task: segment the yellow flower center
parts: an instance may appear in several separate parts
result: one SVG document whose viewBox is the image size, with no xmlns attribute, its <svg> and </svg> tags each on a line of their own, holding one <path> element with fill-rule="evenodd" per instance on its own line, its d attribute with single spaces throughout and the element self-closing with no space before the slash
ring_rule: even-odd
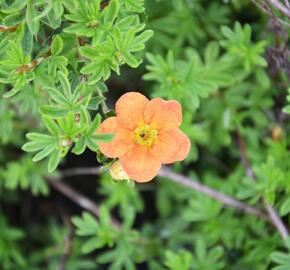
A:
<svg viewBox="0 0 290 270">
<path fill-rule="evenodd" d="M 149 125 L 144 125 L 137 127 L 134 131 L 134 135 L 136 143 L 143 146 L 150 147 L 153 145 L 157 136 L 158 132 L 155 128 Z"/>
</svg>

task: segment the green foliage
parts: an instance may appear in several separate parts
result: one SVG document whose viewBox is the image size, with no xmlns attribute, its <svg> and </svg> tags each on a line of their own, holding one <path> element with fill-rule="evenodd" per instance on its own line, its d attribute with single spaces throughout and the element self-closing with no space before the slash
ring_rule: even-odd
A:
<svg viewBox="0 0 290 270">
<path fill-rule="evenodd" d="M 205 270 L 210 268 L 216 270 L 224 268 L 224 263 L 222 262 L 223 250 L 221 247 L 216 247 L 208 251 L 205 244 L 202 240 L 197 240 L 194 255 L 186 251 L 181 251 L 180 253 L 176 254 L 170 251 L 165 253 L 166 259 L 165 264 L 169 269 L 176 270 L 190 270 L 196 269 Z"/>
<path fill-rule="evenodd" d="M 290 111 L 290 105 L 288 105 L 283 108 L 283 112 L 288 113 L 289 115 Z M 287 96 L 287 98 L 286 98 L 289 103 L 290 101 L 290 94 L 289 96 L 290 93 L 290 89 L 288 89 L 288 93 L 289 93 Z"/>
<path fill-rule="evenodd" d="M 111 70 L 114 70 L 118 74 L 120 74 L 119 65 L 126 64 L 134 68 L 138 67 L 141 62 L 131 53 L 136 52 L 144 49 L 144 43 L 153 35 L 152 31 L 148 30 L 137 36 L 136 33 L 143 29 L 144 25 L 140 25 L 138 17 L 131 16 L 120 21 L 112 31 L 112 35 L 107 38 L 103 43 L 97 44 L 93 47 L 83 46 L 80 50 L 81 55 L 92 61 L 80 70 L 84 74 L 92 74 L 88 83 L 93 84 L 101 79 L 106 80 L 111 76 Z"/>
<path fill-rule="evenodd" d="M 112 247 L 115 239 L 117 235 L 116 229 L 112 226 L 107 212 L 106 214 L 103 209 L 101 217 L 101 223 L 99 224 L 95 219 L 95 218 L 88 213 L 83 213 L 82 218 L 76 217 L 72 219 L 73 223 L 77 228 L 77 232 L 76 230 L 77 235 L 82 236 L 87 236 L 93 237 L 86 241 L 82 247 L 82 252 L 87 253 L 91 252 L 95 249 L 98 249 L 108 245 L 108 246 Z"/>
<path fill-rule="evenodd" d="M 144 209 L 144 204 L 139 194 L 136 189 L 132 188 L 132 183 L 125 181 L 117 182 L 113 182 L 110 176 L 107 174 L 102 176 L 101 180 L 101 184 L 100 193 L 107 198 L 104 201 L 104 205 L 111 209 L 111 208 L 118 207 L 120 210 L 120 215 L 125 216 L 129 207 L 131 211 L 138 212 L 142 212 Z M 134 206 L 133 208 L 131 207 L 132 203 Z"/>
<path fill-rule="evenodd" d="M 287 29 L 278 25 L 280 21 L 269 17 L 254 6 L 253 1 L 151 0 L 34 0 L 0 0 L 0 270 L 54 270 L 58 269 L 79 270 L 94 269 L 127 270 L 143 269 L 154 270 L 217 270 L 222 269 L 241 270 L 290 270 L 289 238 L 284 241 L 272 223 L 262 218 L 224 205 L 219 201 L 172 181 L 166 177 L 157 177 L 154 181 L 144 184 L 113 180 L 107 171 L 115 159 L 109 159 L 100 153 L 99 143 L 113 140 L 112 134 L 98 134 L 99 126 L 104 119 L 116 115 L 112 109 L 118 97 L 127 91 L 141 91 L 147 96 L 174 99 L 181 103 L 183 112 L 182 130 L 191 139 L 191 150 L 186 160 L 172 165 L 173 170 L 205 185 L 216 191 L 227 195 L 266 212 L 263 203 L 270 203 L 289 229 L 290 200 L 289 115 L 290 111 L 289 78 L 286 42 Z M 93 168 L 83 169 L 98 175 L 81 175 L 78 167 L 103 166 L 101 170 Z"/>
<path fill-rule="evenodd" d="M 0 72 L 1 76 L 0 81 L 3 83 L 13 83 L 14 87 L 8 92 L 3 96 L 7 98 L 16 94 L 27 83 L 28 83 L 34 79 L 34 71 L 23 72 L 19 71 L 21 66 L 26 65 L 30 62 L 30 57 L 25 55 L 24 54 L 21 48 L 16 42 L 10 41 L 9 45 L 9 49 L 7 51 L 7 59 L 0 61 Z"/>
<path fill-rule="evenodd" d="M 195 50 L 189 49 L 185 50 L 186 59 L 184 60 L 174 61 L 173 52 L 169 51 L 165 60 L 160 56 L 154 56 L 148 53 L 147 57 L 151 65 L 147 66 L 149 72 L 144 77 L 144 79 L 157 81 L 158 85 L 155 90 L 156 96 L 163 96 L 177 99 L 183 102 L 188 107 L 198 108 L 200 103 L 200 98 L 204 98 L 209 96 L 209 94 L 217 90 L 219 86 L 230 84 L 233 78 L 227 72 L 227 67 L 222 60 L 218 60 L 219 48 L 215 42 L 208 45 L 205 51 L 204 60 L 205 62 L 202 61 L 199 55 Z"/>
<path fill-rule="evenodd" d="M 265 51 L 266 42 L 262 41 L 252 45 L 251 38 L 252 33 L 251 28 L 248 24 L 243 27 L 236 21 L 233 32 L 229 27 L 225 27 L 227 26 L 221 28 L 222 33 L 226 39 L 221 41 L 221 45 L 226 48 L 229 52 L 231 54 L 242 60 L 246 71 L 250 71 L 252 69 L 256 66 L 260 66 L 264 67 L 267 66 L 267 62 L 265 60 L 261 55 Z"/>
<path fill-rule="evenodd" d="M 9 226 L 3 216 L 1 214 L 0 225 L 0 256 L 1 266 L 3 266 L 5 270 L 6 269 L 11 269 L 15 264 L 19 267 L 23 267 L 25 264 L 25 260 L 20 250 L 17 242 L 23 239 L 24 235 L 24 233 L 20 230 L 16 228 L 12 227 Z"/>
<path fill-rule="evenodd" d="M 46 172 L 45 168 L 37 166 L 32 162 L 31 157 L 24 157 L 23 159 L 16 161 L 12 161 L 7 164 L 3 169 L 0 169 L 0 186 L 4 186 L 7 189 L 15 190 L 18 187 L 25 190 L 30 188 L 33 195 L 48 195 L 48 188 L 46 183 L 43 177 Z"/>
<path fill-rule="evenodd" d="M 110 251 L 103 253 L 98 256 L 97 262 L 100 264 L 110 264 L 109 269 L 124 269 L 128 270 L 135 269 L 134 262 L 140 262 L 142 259 L 144 250 L 143 250 L 142 246 L 136 249 L 132 244 L 136 242 L 143 241 L 138 237 L 138 233 L 131 229 L 134 216 L 132 212 L 127 212 L 122 228 L 117 228 L 113 225 L 107 209 L 104 207 L 100 209 L 100 220 L 98 223 L 93 216 L 87 213 L 83 213 L 82 218 L 75 217 L 71 220 L 77 229 L 76 234 L 82 237 L 89 237 L 89 239 L 82 245 L 82 253 L 89 253 L 96 249 L 100 249 L 107 246 L 111 248 Z"/>
<path fill-rule="evenodd" d="M 182 251 L 178 254 L 173 253 L 175 252 L 169 251 L 165 253 L 166 259 L 165 265 L 166 265 L 168 269 L 175 270 L 186 270 L 190 269 L 190 267 L 192 260 L 192 256 L 189 252 L 183 251 Z"/>
<path fill-rule="evenodd" d="M 277 266 L 271 269 L 276 270 L 284 270 L 289 269 L 290 265 L 290 255 L 288 251 L 288 253 L 280 252 L 273 252 L 271 255 L 271 259 L 275 264 L 276 262 Z M 285 240 L 285 245 L 288 250 L 290 250 L 290 245 L 289 238 Z"/>
</svg>

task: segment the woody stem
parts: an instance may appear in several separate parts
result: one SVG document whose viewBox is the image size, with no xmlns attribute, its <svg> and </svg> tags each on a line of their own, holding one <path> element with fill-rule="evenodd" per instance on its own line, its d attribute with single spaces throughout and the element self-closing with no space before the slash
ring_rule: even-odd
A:
<svg viewBox="0 0 290 270">
<path fill-rule="evenodd" d="M 159 171 L 159 176 L 166 177 L 169 181 L 174 182 L 194 190 L 203 193 L 203 194 L 223 203 L 226 206 L 238 209 L 244 212 L 255 215 L 256 216 L 265 219 L 269 221 L 269 217 L 265 213 L 259 209 L 246 204 L 227 195 L 214 189 L 202 184 L 198 181 L 195 181 L 180 174 L 175 173 L 170 168 L 164 167 Z"/>
<path fill-rule="evenodd" d="M 44 178 L 50 186 L 74 202 L 82 208 L 90 212 L 97 217 L 101 216 L 100 215 L 100 212 L 99 207 L 96 203 L 90 200 L 86 197 L 63 182 L 49 177 Z M 116 228 L 120 228 L 120 224 L 118 220 L 112 219 L 112 223 Z M 72 174 L 67 173 L 66 176 L 70 176 Z M 94 173 L 96 172 L 98 171 L 94 171 Z M 73 175 L 77 175 L 77 172 L 76 174 Z"/>
<path fill-rule="evenodd" d="M 263 202 L 265 206 L 266 210 L 271 221 L 278 231 L 281 237 L 281 238 L 285 240 L 289 235 L 288 231 L 282 220 L 280 218 L 276 211 L 271 204 L 267 202 L 265 198 L 263 198 Z M 251 166 L 247 153 L 246 145 L 243 137 L 241 137 L 238 133 L 238 145 L 242 162 L 247 176 L 254 181 L 258 180 L 257 179 L 255 174 Z"/>
<path fill-rule="evenodd" d="M 260 218 L 270 221 L 270 218 L 261 210 L 255 207 L 248 205 L 229 196 L 223 193 L 204 185 L 197 181 L 193 181 L 193 180 L 182 175 L 175 173 L 167 167 L 163 167 L 159 173 L 159 176 L 165 177 L 170 181 L 177 183 L 202 193 L 205 195 L 223 203 L 225 205 L 229 207 L 235 208 L 247 213 L 252 214 Z M 100 172 L 100 167 L 96 167 L 94 168 L 90 167 L 86 168 L 87 167 L 77 168 L 67 169 L 62 171 L 62 175 L 65 177 L 77 175 L 98 175 Z"/>
<path fill-rule="evenodd" d="M 108 108 L 105 101 L 104 100 L 101 102 L 101 106 L 104 116 L 106 114 L 109 109 Z M 97 92 L 99 96 L 104 98 L 103 92 L 99 89 L 97 89 Z"/>
</svg>

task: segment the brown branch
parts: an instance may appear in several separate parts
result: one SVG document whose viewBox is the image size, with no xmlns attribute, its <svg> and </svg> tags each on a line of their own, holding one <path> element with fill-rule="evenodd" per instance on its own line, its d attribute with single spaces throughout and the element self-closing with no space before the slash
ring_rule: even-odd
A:
<svg viewBox="0 0 290 270">
<path fill-rule="evenodd" d="M 51 56 L 51 52 L 49 50 L 48 52 L 44 54 L 40 57 L 31 61 L 30 63 L 26 64 L 25 64 L 21 66 L 16 69 L 16 73 L 24 73 L 29 71 L 33 69 L 39 65 L 43 60 Z"/>
<path fill-rule="evenodd" d="M 73 233 L 73 228 L 72 224 L 70 220 L 70 216 L 68 214 L 65 210 L 65 209 L 60 206 L 58 206 L 61 218 L 66 227 L 67 229 L 68 227 L 68 232 L 65 236 L 63 244 L 64 244 L 64 253 L 60 258 L 58 268 L 58 270 L 65 270 L 66 268 L 67 261 L 68 261 L 71 255 L 72 251 L 72 245 L 73 237 L 74 231 Z"/>
<path fill-rule="evenodd" d="M 274 8 L 278 10 L 283 14 L 290 19 L 290 9 L 282 4 L 282 3 L 276 0 L 267 0 L 267 2 L 271 4 Z"/>
<path fill-rule="evenodd" d="M 101 165 L 100 167 L 86 167 L 74 168 L 66 169 L 61 171 L 61 175 L 64 177 L 68 177 L 82 175 L 99 175 L 102 169 Z"/>
<path fill-rule="evenodd" d="M 159 173 L 159 176 L 167 177 L 170 181 L 178 183 L 186 187 L 188 187 L 204 194 L 223 203 L 225 205 L 229 207 L 236 208 L 247 213 L 252 214 L 264 219 L 269 220 L 269 217 L 262 211 L 257 208 L 250 206 L 239 201 L 231 197 L 213 189 L 200 183 L 196 181 L 192 181 L 192 180 L 182 175 L 177 174 L 173 172 L 168 168 L 164 167 Z M 77 168 L 69 169 L 62 171 L 62 176 L 86 175 L 98 175 L 102 169 L 99 167 L 94 168 L 90 167 L 84 167 L 82 168 Z"/>
<path fill-rule="evenodd" d="M 270 204 L 264 201 L 265 205 L 268 215 L 261 210 L 255 207 L 248 205 L 229 196 L 225 194 L 200 183 L 184 176 L 173 172 L 173 171 L 166 167 L 164 167 L 159 171 L 159 176 L 165 177 L 171 181 L 192 189 L 223 203 L 226 206 L 238 209 L 246 213 L 248 213 L 264 219 L 266 220 L 275 226 L 283 239 L 288 238 L 288 232 L 285 226 L 282 221 L 273 208 Z M 102 169 L 99 167 L 94 168 L 90 167 L 84 167 L 82 168 L 78 168 L 68 169 L 62 172 L 63 176 L 86 175 L 98 175 Z M 240 149 L 241 153 L 241 157 L 246 170 L 246 174 L 253 179 L 255 178 L 254 172 L 252 170 L 248 159 L 246 153 L 244 141 L 240 141 L 239 144 L 241 145 Z"/>
<path fill-rule="evenodd" d="M 77 204 L 84 209 L 90 212 L 96 216 L 97 217 L 99 217 L 100 213 L 99 206 L 90 200 L 80 193 L 76 191 L 64 183 L 64 182 L 49 178 L 46 178 L 47 183 L 56 190 L 58 191 Z M 116 228 L 120 228 L 120 223 L 116 220 L 112 219 L 112 223 Z"/>
<path fill-rule="evenodd" d="M 259 2 L 255 0 L 251 0 L 260 10 L 268 15 L 269 15 L 270 18 L 274 19 L 275 16 L 275 20 L 276 20 L 280 23 L 286 25 L 284 26 L 290 27 L 290 24 L 287 22 L 279 18 L 274 15 L 272 10 L 270 8 L 267 3 L 263 2 L 264 3 L 259 3 Z"/>
<path fill-rule="evenodd" d="M 272 205 L 265 200 L 263 197 L 263 201 L 266 209 L 273 225 L 275 226 L 284 241 L 289 235 L 288 230 Z M 249 161 L 246 150 L 246 146 L 243 138 L 239 135 L 238 136 L 238 144 L 240 152 L 241 158 L 243 164 L 245 169 L 246 175 L 254 181 L 258 180 L 257 179 Z"/>
<path fill-rule="evenodd" d="M 195 181 L 180 174 L 178 174 L 166 167 L 165 167 L 160 170 L 159 175 L 159 176 L 164 177 L 166 177 L 168 180 L 179 184 L 197 191 L 203 193 L 203 194 L 223 203 L 225 205 L 229 207 L 236 208 L 244 212 L 255 215 L 256 216 L 265 219 L 269 221 L 269 217 L 259 209 L 246 204 L 231 197 L 223 193 L 204 185 L 197 181 Z"/>
<path fill-rule="evenodd" d="M 8 26 L 0 25 L 0 32 L 15 32 L 17 30 L 18 26 L 19 25 L 12 26 Z"/>
</svg>

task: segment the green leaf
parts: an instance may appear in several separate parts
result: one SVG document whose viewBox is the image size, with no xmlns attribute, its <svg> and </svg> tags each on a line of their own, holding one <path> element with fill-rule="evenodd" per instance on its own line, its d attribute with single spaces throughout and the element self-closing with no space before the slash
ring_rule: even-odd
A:
<svg viewBox="0 0 290 270">
<path fill-rule="evenodd" d="M 50 156 L 49 158 L 48 165 L 48 170 L 49 172 L 53 172 L 57 167 L 62 157 L 62 155 L 61 151 L 57 150 L 54 150 Z"/>
<path fill-rule="evenodd" d="M 85 211 L 82 215 L 82 218 L 77 217 L 73 217 L 72 219 L 72 223 L 77 227 L 77 232 L 76 230 L 77 235 L 81 236 L 85 236 L 96 235 L 96 233 L 99 228 L 98 222 L 97 221 L 92 215 L 86 212 Z"/>
<path fill-rule="evenodd" d="M 104 21 L 105 23 L 112 22 L 115 20 L 118 14 L 119 10 L 119 0 L 111 0 L 109 5 L 110 6 L 106 7 Z"/>
<path fill-rule="evenodd" d="M 144 49 L 144 43 L 146 42 L 153 36 L 154 32 L 151 30 L 146 30 L 136 37 L 135 38 L 132 43 L 130 47 L 131 51 L 138 51 Z"/>
<path fill-rule="evenodd" d="M 165 252 L 166 260 L 165 264 L 169 269 L 174 270 L 189 270 L 192 262 L 192 257 L 190 253 L 186 251 L 182 251 L 178 253 L 174 253 L 170 251 Z"/>
<path fill-rule="evenodd" d="M 51 143 L 47 145 L 44 148 L 32 158 L 32 161 L 35 162 L 39 161 L 50 155 L 54 150 L 56 145 L 56 143 Z"/>
<path fill-rule="evenodd" d="M 94 134 L 97 130 L 100 124 L 101 120 L 101 116 L 98 114 L 97 114 L 94 119 L 90 125 L 88 130 L 88 134 Z"/>
<path fill-rule="evenodd" d="M 283 216 L 287 215 L 290 211 L 290 198 L 286 198 L 282 204 L 280 208 L 280 215 Z"/>
<path fill-rule="evenodd" d="M 17 94 L 21 89 L 19 88 L 13 88 L 13 89 L 7 92 L 2 96 L 5 98 L 9 98 Z"/>
<path fill-rule="evenodd" d="M 55 137 L 54 137 L 50 135 L 38 133 L 27 133 L 26 136 L 29 140 L 38 141 L 44 142 L 48 142 L 52 141 Z"/>
<path fill-rule="evenodd" d="M 73 147 L 72 152 L 76 154 L 76 155 L 80 155 L 81 154 L 85 151 L 86 147 L 86 136 L 85 138 L 84 136 L 80 138 L 75 144 L 74 149 Z"/>
<path fill-rule="evenodd" d="M 130 66 L 134 68 L 138 67 L 142 62 L 142 60 L 138 60 L 136 57 L 131 54 L 132 53 L 126 52 L 128 53 L 124 53 L 123 56 L 125 60 L 126 63 Z"/>
<path fill-rule="evenodd" d="M 58 77 L 60 82 L 65 96 L 70 99 L 72 94 L 71 91 L 71 89 L 69 81 L 67 77 L 63 72 L 59 71 L 58 73 Z"/>
<path fill-rule="evenodd" d="M 97 48 L 95 48 L 87 46 L 83 46 L 79 48 L 79 51 L 82 56 L 92 60 L 98 58 L 98 52 Z"/>
<path fill-rule="evenodd" d="M 90 137 L 98 142 L 108 142 L 112 141 L 112 140 L 114 136 L 113 134 L 97 134 L 93 135 Z"/>
<path fill-rule="evenodd" d="M 25 7 L 26 3 L 26 0 L 14 0 L 10 6 L 5 5 L 1 6 L 1 12 L 8 14 L 18 12 L 16 11 L 20 11 Z"/>
<path fill-rule="evenodd" d="M 58 35 L 57 35 L 53 37 L 53 39 L 51 47 L 51 51 L 53 55 L 59 55 L 61 52 L 63 48 L 63 42 L 62 38 Z"/>
<path fill-rule="evenodd" d="M 67 99 L 63 94 L 62 92 L 55 88 L 49 87 L 46 88 L 46 89 L 48 92 L 51 98 L 56 102 L 60 104 L 65 105 L 67 104 Z"/>
<path fill-rule="evenodd" d="M 22 46 L 23 52 L 25 55 L 30 55 L 32 51 L 33 43 L 33 36 L 29 30 L 27 26 L 25 26 L 24 31 L 22 42 Z"/>
<path fill-rule="evenodd" d="M 26 17 L 26 21 L 29 29 L 32 35 L 36 35 L 39 29 L 39 20 L 35 20 L 35 19 L 37 16 L 37 12 L 35 8 L 35 5 L 33 0 L 27 0 Z"/>
<path fill-rule="evenodd" d="M 59 117 L 63 117 L 67 115 L 68 113 L 69 112 L 65 109 L 61 107 L 53 105 L 44 105 L 39 107 L 39 112 L 43 115 L 49 116 L 55 118 Z"/>
<path fill-rule="evenodd" d="M 40 150 L 45 147 L 46 144 L 42 141 L 32 141 L 34 142 L 29 142 L 25 144 L 22 146 L 22 150 L 28 152 L 35 152 Z"/>
<path fill-rule="evenodd" d="M 124 0 L 126 9 L 129 11 L 133 12 L 137 12 L 140 13 L 144 11 L 144 0 Z"/>
<path fill-rule="evenodd" d="M 86 142 L 87 146 L 91 151 L 96 152 L 99 148 L 98 143 L 97 145 L 97 140 L 94 138 L 88 137 L 90 138 L 87 138 Z"/>
<path fill-rule="evenodd" d="M 99 239 L 95 237 L 93 238 L 92 238 L 85 242 L 82 246 L 81 251 L 85 254 L 87 254 L 95 250 L 96 249 L 101 248 L 99 247 L 103 245 L 100 245 L 100 239 Z"/>
<path fill-rule="evenodd" d="M 288 263 L 290 267 L 290 256 L 280 252 L 273 252 L 271 255 L 271 260 L 279 264 L 286 264 Z"/>
<path fill-rule="evenodd" d="M 98 97 L 92 97 L 89 102 L 88 107 L 89 110 L 98 110 L 100 104 L 105 101 L 105 98 L 100 96 L 96 96 Z"/>
<path fill-rule="evenodd" d="M 43 116 L 42 119 L 45 125 L 50 132 L 52 134 L 56 136 L 60 135 L 61 134 L 61 130 L 54 120 L 46 116 Z"/>
</svg>

